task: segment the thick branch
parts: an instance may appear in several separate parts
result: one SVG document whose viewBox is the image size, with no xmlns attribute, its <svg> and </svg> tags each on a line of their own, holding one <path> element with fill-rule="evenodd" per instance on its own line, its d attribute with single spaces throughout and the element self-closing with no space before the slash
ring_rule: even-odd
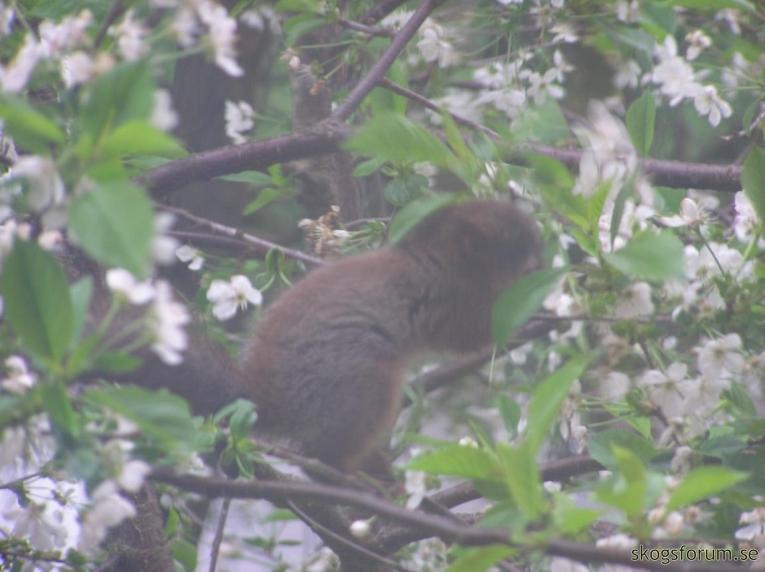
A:
<svg viewBox="0 0 765 572">
<path fill-rule="evenodd" d="M 408 21 L 396 34 L 389 45 L 380 58 L 370 69 L 333 113 L 331 117 L 339 121 L 347 120 L 358 107 L 366 96 L 378 83 L 384 76 L 399 54 L 414 35 L 423 22 L 442 0 L 424 0 Z"/>
<path fill-rule="evenodd" d="M 165 469 L 156 469 L 152 474 L 153 479 L 210 497 L 255 498 L 278 500 L 288 497 L 293 499 L 316 500 L 345 504 L 369 510 L 398 522 L 417 527 L 446 540 L 468 546 L 479 546 L 495 544 L 512 544 L 507 530 L 495 528 L 473 528 L 443 517 L 405 509 L 387 501 L 368 494 L 315 483 L 269 481 L 235 482 L 218 478 L 206 478 L 188 475 L 179 475 Z M 741 568 L 722 564 L 707 565 L 690 562 L 678 562 L 665 565 L 658 561 L 634 562 L 629 551 L 600 548 L 594 546 L 559 540 L 552 540 L 538 546 L 549 554 L 573 559 L 583 562 L 610 563 L 627 565 L 648 570 L 679 572 L 739 572 Z"/>
<path fill-rule="evenodd" d="M 140 176 L 137 181 L 148 188 L 156 198 L 160 198 L 168 192 L 186 184 L 251 169 L 262 169 L 274 164 L 336 152 L 341 144 L 353 131 L 348 127 L 323 121 L 320 126 L 310 132 L 287 135 L 271 139 L 224 147 L 191 155 L 182 159 L 169 162 Z M 662 185 L 685 188 L 698 188 L 729 192 L 740 191 L 741 166 L 735 164 L 715 165 L 653 159 L 642 159 L 639 163 L 644 172 L 653 176 L 655 182 Z M 527 154 L 531 152 L 555 158 L 573 169 L 577 169 L 582 152 L 575 149 L 562 149 L 535 143 L 527 143 L 510 153 L 508 160 L 523 163 Z M 410 97 L 416 95 L 415 100 L 432 109 L 441 110 L 436 104 L 398 85 L 396 92 Z M 452 114 L 456 122 L 482 131 L 492 136 L 497 136 L 492 130 Z M 380 82 L 388 87 L 390 82 Z"/>
<path fill-rule="evenodd" d="M 695 188 L 734 192 L 741 190 L 740 178 L 741 166 L 733 164 L 721 165 L 690 163 L 677 161 L 653 159 L 639 159 L 640 168 L 646 173 L 651 175 L 656 184 L 672 187 Z M 554 158 L 573 170 L 577 170 L 582 154 L 582 150 L 558 148 L 542 144 L 529 142 L 519 145 L 517 149 L 513 149 L 507 159 L 511 162 L 524 162 L 526 155 L 530 152 Z M 379 83 L 381 86 L 420 104 L 429 109 L 440 113 L 445 110 L 431 100 L 409 89 L 382 78 Z M 489 128 L 455 114 L 449 113 L 456 123 L 482 132 L 497 140 L 501 138 L 499 134 Z"/>
<path fill-rule="evenodd" d="M 286 135 L 266 140 L 249 142 L 241 145 L 231 145 L 190 155 L 181 159 L 171 161 L 138 177 L 138 182 L 147 188 L 155 198 L 161 198 L 174 189 L 193 182 L 207 180 L 224 175 L 248 170 L 263 169 L 271 165 L 314 156 L 332 153 L 338 150 L 338 144 L 348 136 L 348 128 L 324 121 L 320 126 L 308 132 Z"/>
</svg>

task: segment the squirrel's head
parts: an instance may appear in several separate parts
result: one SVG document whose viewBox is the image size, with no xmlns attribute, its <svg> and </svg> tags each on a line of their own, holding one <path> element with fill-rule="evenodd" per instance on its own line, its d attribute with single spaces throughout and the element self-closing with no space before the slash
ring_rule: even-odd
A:
<svg viewBox="0 0 765 572">
<path fill-rule="evenodd" d="M 543 243 L 535 221 L 512 203 L 501 201 L 473 201 L 446 206 L 426 217 L 407 234 L 398 245 L 404 248 L 425 250 L 445 257 L 443 263 L 475 272 L 478 279 L 483 274 L 493 282 L 507 283 L 528 272 L 541 268 Z"/>
</svg>

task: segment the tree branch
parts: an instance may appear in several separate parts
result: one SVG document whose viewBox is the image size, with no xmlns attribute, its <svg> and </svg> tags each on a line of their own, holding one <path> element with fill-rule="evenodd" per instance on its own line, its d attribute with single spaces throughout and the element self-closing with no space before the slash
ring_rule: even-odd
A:
<svg viewBox="0 0 765 572">
<path fill-rule="evenodd" d="M 190 155 L 186 157 L 166 163 L 139 176 L 136 181 L 147 188 L 155 198 L 161 198 L 171 191 L 186 184 L 198 181 L 208 180 L 223 175 L 249 170 L 263 169 L 271 165 L 314 156 L 332 153 L 338 150 L 338 144 L 350 135 L 347 127 L 326 120 L 310 131 L 286 135 L 264 140 L 222 147 Z"/>
<path fill-rule="evenodd" d="M 443 517 L 405 509 L 392 503 L 368 494 L 320 484 L 303 482 L 257 481 L 243 482 L 176 474 L 166 468 L 157 468 L 152 473 L 152 479 L 209 497 L 260 498 L 279 501 L 285 498 L 323 501 L 345 504 L 372 511 L 378 515 L 387 517 L 397 522 L 420 528 L 424 531 L 448 541 L 467 546 L 482 546 L 494 544 L 512 544 L 508 531 L 498 528 L 474 528 Z M 721 564 L 707 565 L 691 562 L 676 562 L 665 565 L 658 561 L 634 561 L 629 551 L 603 548 L 561 540 L 551 540 L 537 546 L 550 555 L 565 557 L 582 562 L 622 564 L 648 570 L 678 572 L 741 572 L 739 567 Z"/>
<path fill-rule="evenodd" d="M 370 69 L 332 114 L 330 117 L 336 120 L 341 121 L 348 119 L 357 108 L 366 96 L 378 83 L 384 76 L 399 54 L 414 35 L 423 22 L 442 0 L 424 0 L 406 23 L 396 34 L 389 45 L 380 58 Z"/>
<path fill-rule="evenodd" d="M 734 164 L 719 165 L 692 163 L 678 161 L 640 158 L 639 164 L 644 173 L 651 174 L 656 184 L 672 187 L 681 187 L 707 189 L 728 192 L 736 192 L 741 190 L 740 178 L 741 174 L 741 166 Z M 512 162 L 525 162 L 525 157 L 530 152 L 554 158 L 574 170 L 578 170 L 582 154 L 582 150 L 558 148 L 538 143 L 527 142 L 519 145 L 517 149 L 511 150 L 508 160 Z M 440 113 L 446 111 L 429 99 L 409 89 L 382 78 L 379 85 L 420 104 L 433 111 Z M 502 139 L 500 135 L 489 128 L 455 114 L 449 113 L 456 123 L 482 132 L 496 140 Z"/>
<path fill-rule="evenodd" d="M 238 239 L 246 243 L 251 245 L 262 254 L 266 253 L 270 250 L 276 250 L 282 253 L 287 257 L 299 260 L 311 266 L 320 266 L 325 262 L 321 259 L 307 254 L 301 251 L 282 246 L 267 240 L 244 232 L 236 228 L 227 226 L 196 215 L 184 209 L 160 204 L 155 205 L 161 209 L 175 214 L 218 233 L 234 239 Z"/>
</svg>

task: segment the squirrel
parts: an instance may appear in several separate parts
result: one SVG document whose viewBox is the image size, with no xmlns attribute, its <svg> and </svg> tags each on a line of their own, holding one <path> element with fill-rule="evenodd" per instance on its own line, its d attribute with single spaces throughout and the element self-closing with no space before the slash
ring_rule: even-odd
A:
<svg viewBox="0 0 765 572">
<path fill-rule="evenodd" d="M 243 394 L 257 404 L 256 433 L 287 440 L 289 446 L 341 470 L 380 472 L 380 454 L 398 415 L 406 366 L 412 357 L 427 351 L 469 352 L 480 349 L 491 342 L 491 310 L 501 292 L 517 278 L 541 265 L 541 240 L 535 221 L 508 202 L 476 201 L 447 206 L 424 218 L 396 244 L 378 250 L 341 259 L 314 270 L 281 296 L 264 312 L 239 359 Z"/>
<path fill-rule="evenodd" d="M 500 293 L 521 275 L 541 266 L 542 241 L 535 221 L 509 202 L 475 201 L 448 205 L 425 217 L 397 243 L 378 250 L 333 261 L 313 270 L 280 296 L 265 311 L 242 350 L 238 363 L 208 338 L 200 324 L 193 324 L 183 364 L 169 367 L 147 351 L 142 368 L 116 378 L 150 388 L 166 388 L 185 397 L 197 414 L 210 414 L 237 398 L 246 398 L 256 403 L 255 435 L 321 461 L 345 472 L 363 471 L 373 475 L 390 476 L 386 442 L 398 415 L 406 366 L 412 357 L 430 351 L 471 352 L 491 343 L 491 312 Z"/>
</svg>

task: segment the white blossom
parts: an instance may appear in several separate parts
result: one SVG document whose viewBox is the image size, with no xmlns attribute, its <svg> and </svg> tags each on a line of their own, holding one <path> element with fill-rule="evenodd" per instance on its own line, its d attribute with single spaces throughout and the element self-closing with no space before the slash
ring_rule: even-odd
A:
<svg viewBox="0 0 765 572">
<path fill-rule="evenodd" d="M 188 245 L 182 245 L 176 250 L 175 254 L 180 261 L 188 264 L 188 268 L 193 271 L 197 271 L 201 269 L 204 263 L 204 258 L 199 250 Z"/>
<path fill-rule="evenodd" d="M 41 47 L 32 33 L 28 33 L 22 46 L 17 52 L 15 56 L 7 66 L 0 65 L 0 86 L 4 92 L 17 93 L 23 90 L 28 82 L 38 63 L 43 57 L 43 52 Z"/>
<path fill-rule="evenodd" d="M 611 536 L 600 539 L 596 541 L 596 547 L 601 548 L 605 548 L 618 549 L 623 551 L 627 551 L 637 546 L 637 541 L 633 538 L 624 534 L 616 534 Z M 633 572 L 634 568 L 628 566 L 611 564 L 602 565 L 601 572 Z"/>
<path fill-rule="evenodd" d="M 741 353 L 742 347 L 742 340 L 738 334 L 733 333 L 706 342 L 700 349 L 698 355 L 698 368 L 704 377 L 711 379 L 717 379 L 741 373 L 744 367 L 744 358 Z"/>
<path fill-rule="evenodd" d="M 527 94 L 533 99 L 536 104 L 540 104 L 544 102 L 548 96 L 556 99 L 560 99 L 565 96 L 565 89 L 556 83 L 559 72 L 556 68 L 551 68 L 543 74 L 525 70 L 519 75 L 528 82 Z"/>
<path fill-rule="evenodd" d="M 740 36 L 741 32 L 739 21 L 740 13 L 737 9 L 732 8 L 728 8 L 717 11 L 715 15 L 715 19 L 725 22 L 732 33 Z"/>
<path fill-rule="evenodd" d="M 670 100 L 670 105 L 675 105 L 687 97 L 693 97 L 698 90 L 699 86 L 692 67 L 681 57 L 677 53 L 677 45 L 673 35 L 667 35 L 663 44 L 656 46 L 656 55 L 659 60 L 651 75 L 651 80 L 660 85 L 660 92 Z"/>
<path fill-rule="evenodd" d="M 572 24 L 565 22 L 554 24 L 550 29 L 554 36 L 552 40 L 552 44 L 563 43 L 573 43 L 577 42 L 579 38 L 577 33 Z"/>
<path fill-rule="evenodd" d="M 734 227 L 734 231 L 738 239 L 743 242 L 748 242 L 758 232 L 760 227 L 759 220 L 752 204 L 744 191 L 740 191 L 735 194 L 734 201 L 735 212 Z"/>
<path fill-rule="evenodd" d="M 152 241 L 152 254 L 155 261 L 160 264 L 171 264 L 175 259 L 175 252 L 179 245 L 179 241 L 168 234 L 175 221 L 173 213 L 161 212 L 155 216 L 154 222 L 155 232 Z"/>
<path fill-rule="evenodd" d="M 661 222 L 666 225 L 671 227 L 692 226 L 698 226 L 708 222 L 711 217 L 711 213 L 705 208 L 690 197 L 686 197 L 680 202 L 680 214 L 660 218 Z"/>
<path fill-rule="evenodd" d="M 121 54 L 126 61 L 136 61 L 144 57 L 149 51 L 149 46 L 145 40 L 147 31 L 143 24 L 135 18 L 133 10 L 129 9 L 126 13 L 123 19 L 113 32 L 117 39 L 117 45 Z"/>
<path fill-rule="evenodd" d="M 634 59 L 629 59 L 618 64 L 613 80 L 614 86 L 618 89 L 623 89 L 627 87 L 634 88 L 638 87 L 641 70 L 640 66 Z"/>
<path fill-rule="evenodd" d="M 639 21 L 640 11 L 640 6 L 638 0 L 617 0 L 616 6 L 617 18 L 621 21 L 629 23 L 633 23 Z"/>
<path fill-rule="evenodd" d="M 697 29 L 687 34 L 685 38 L 686 42 L 688 42 L 688 47 L 686 52 L 686 56 L 688 60 L 692 61 L 696 59 L 704 49 L 710 47 L 712 43 L 711 39 L 704 31 Z"/>
<path fill-rule="evenodd" d="M 253 29 L 260 30 L 264 30 L 268 29 L 273 35 L 280 35 L 282 31 L 278 15 L 273 9 L 267 6 L 260 6 L 244 11 L 239 17 L 242 23 Z"/>
<path fill-rule="evenodd" d="M 637 282 L 624 289 L 621 293 L 615 308 L 614 315 L 618 318 L 627 319 L 650 315 L 654 312 L 654 306 L 651 297 L 651 288 L 649 284 L 645 282 Z"/>
<path fill-rule="evenodd" d="M 210 0 L 197 0 L 196 8 L 199 19 L 208 27 L 210 40 L 214 53 L 216 64 L 228 74 L 235 77 L 241 76 L 244 72 L 237 62 L 235 45 L 237 40 L 236 31 L 236 21 L 230 17 L 225 7 Z"/>
<path fill-rule="evenodd" d="M 213 313 L 217 319 L 224 321 L 229 319 L 236 314 L 237 309 L 246 309 L 249 302 L 257 306 L 262 304 L 262 294 L 254 288 L 248 278 L 243 275 L 235 275 L 228 281 L 218 279 L 213 280 L 207 292 L 207 300 L 213 303 Z"/>
<path fill-rule="evenodd" d="M 630 391 L 631 385 L 629 376 L 622 372 L 616 371 L 612 371 L 600 382 L 600 393 L 603 399 L 613 402 L 621 400 Z"/>
<path fill-rule="evenodd" d="M 62 528 L 62 512 L 51 508 L 51 503 L 30 502 L 23 506 L 17 505 L 2 516 L 14 523 L 12 536 L 27 540 L 33 547 L 39 550 L 47 550 L 56 549 L 64 545 L 67 534 Z"/>
<path fill-rule="evenodd" d="M 579 175 L 573 193 L 578 194 L 591 195 L 603 181 L 612 181 L 612 191 L 619 187 L 637 169 L 637 154 L 626 129 L 621 121 L 614 117 L 601 102 L 591 102 L 588 114 L 590 122 L 584 126 L 578 126 L 573 129 L 584 149 L 580 160 Z"/>
<path fill-rule="evenodd" d="M 92 13 L 86 9 L 75 15 L 66 17 L 58 23 L 54 23 L 49 20 L 44 20 L 39 27 L 40 46 L 45 57 L 59 57 L 68 51 L 87 44 L 89 40 L 86 30 L 92 21 Z"/>
<path fill-rule="evenodd" d="M 439 67 L 443 68 L 448 67 L 458 62 L 458 56 L 450 40 L 448 39 L 446 31 L 442 26 L 436 23 L 431 19 L 427 19 L 419 31 L 419 38 L 417 45 L 421 55 L 426 62 L 438 62 Z"/>
<path fill-rule="evenodd" d="M 82 523 L 79 548 L 84 553 L 92 553 L 106 536 L 108 529 L 119 524 L 124 520 L 135 516 L 136 512 L 135 507 L 119 493 L 116 484 L 112 481 L 106 480 L 97 487 L 93 494 L 93 504 L 86 513 Z"/>
<path fill-rule="evenodd" d="M 589 568 L 573 560 L 560 557 L 555 557 L 550 560 L 550 566 L 549 568 L 550 572 L 589 572 Z"/>
<path fill-rule="evenodd" d="M 182 353 L 188 345 L 188 339 L 184 327 L 190 320 L 190 316 L 185 306 L 173 299 L 171 286 L 166 281 L 158 281 L 155 286 L 156 292 L 154 302 L 149 313 L 149 324 L 152 337 L 151 349 L 168 365 L 176 365 L 182 362 Z"/>
<path fill-rule="evenodd" d="M 13 167 L 11 171 L 12 176 L 27 179 L 27 190 L 26 197 L 29 208 L 34 211 L 39 212 L 62 203 L 65 195 L 65 187 L 55 164 L 50 158 L 34 155 L 27 155 L 21 157 Z"/>
<path fill-rule="evenodd" d="M 137 305 L 141 305 L 145 304 L 154 298 L 155 292 L 154 287 L 149 280 L 140 282 L 129 272 L 124 269 L 109 269 L 106 274 L 106 282 L 108 287 L 114 292 L 122 296 L 132 304 Z"/>
<path fill-rule="evenodd" d="M 9 392 L 19 394 L 24 393 L 30 389 L 36 382 L 36 376 L 28 370 L 25 360 L 21 357 L 16 355 L 11 355 L 5 359 L 5 364 L 7 376 L 0 381 L 0 387 Z"/>
<path fill-rule="evenodd" d="M 421 471 L 407 470 L 405 473 L 405 489 L 408 496 L 406 504 L 406 508 L 412 510 L 418 507 L 424 498 L 427 491 L 426 484 L 426 474 Z"/>
<path fill-rule="evenodd" d="M 225 126 L 226 134 L 234 143 L 239 144 L 245 143 L 247 139 L 242 134 L 251 130 L 254 126 L 254 111 L 250 104 L 244 101 L 235 102 L 229 101 L 225 101 Z"/>
<path fill-rule="evenodd" d="M 732 109 L 730 105 L 718 95 L 717 90 L 713 85 L 706 85 L 696 92 L 693 99 L 695 108 L 700 115 L 704 116 L 708 116 L 709 123 L 714 127 L 718 126 L 722 118 L 729 118 L 732 114 Z"/>
<path fill-rule="evenodd" d="M 116 480 L 117 484 L 124 490 L 128 492 L 137 492 L 142 486 L 146 476 L 151 472 L 151 466 L 141 460 L 136 459 L 125 462 L 122 466 Z"/>
<path fill-rule="evenodd" d="M 349 532 L 356 538 L 360 539 L 364 539 L 369 537 L 371 530 L 371 526 L 370 519 L 366 520 L 356 520 L 352 522 L 349 528 Z"/>
<path fill-rule="evenodd" d="M 755 541 L 760 545 L 765 538 L 765 507 L 756 507 L 751 511 L 741 513 L 739 523 L 747 525 L 735 531 L 735 538 L 739 540 L 751 541 Z"/>
<path fill-rule="evenodd" d="M 339 565 L 339 558 L 328 548 L 322 548 L 310 559 L 305 568 L 305 572 L 333 572 L 337 570 Z"/>
<path fill-rule="evenodd" d="M 194 9 L 189 5 L 183 5 L 175 11 L 173 20 L 170 26 L 180 45 L 185 48 L 193 46 L 200 28 Z"/>
<path fill-rule="evenodd" d="M 638 379 L 638 384 L 646 389 L 651 400 L 662 412 L 667 419 L 672 420 L 681 418 L 691 411 L 698 396 L 699 386 L 697 380 L 691 380 L 687 379 L 688 368 L 684 363 L 674 362 L 663 372 L 659 370 L 648 370 Z"/>
<path fill-rule="evenodd" d="M 154 93 L 154 104 L 150 121 L 155 127 L 164 131 L 170 131 L 175 128 L 178 122 L 178 116 L 173 107 L 171 96 L 167 90 L 163 89 L 157 89 Z"/>
<path fill-rule="evenodd" d="M 62 80 L 67 88 L 71 88 L 75 86 L 87 83 L 96 77 L 110 70 L 114 65 L 114 60 L 111 55 L 105 52 L 101 52 L 94 58 L 84 51 L 75 51 L 62 58 L 60 63 Z"/>
</svg>

